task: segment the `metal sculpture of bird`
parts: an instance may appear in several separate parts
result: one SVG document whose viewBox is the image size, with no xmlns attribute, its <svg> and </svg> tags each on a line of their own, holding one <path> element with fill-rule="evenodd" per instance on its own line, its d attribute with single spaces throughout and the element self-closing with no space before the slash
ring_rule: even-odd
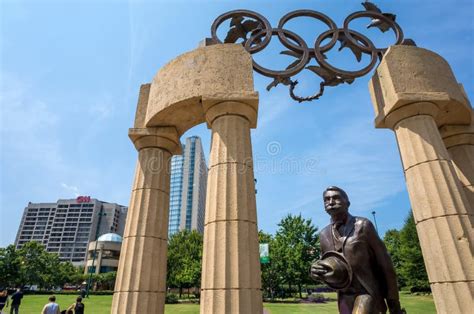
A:
<svg viewBox="0 0 474 314">
<path fill-rule="evenodd" d="M 341 76 L 340 76 L 333 72 L 318 66 L 307 66 L 306 69 L 310 70 L 322 78 L 324 81 L 322 84 L 325 86 L 336 86 L 343 83 L 351 84 L 354 80 L 354 78 L 345 78 Z"/>
<path fill-rule="evenodd" d="M 416 46 L 417 46 L 414 40 L 409 38 L 405 38 L 407 39 L 404 39 L 402 43 L 401 44 L 401 45 Z"/>
<path fill-rule="evenodd" d="M 344 34 L 340 34 L 338 38 L 338 41 L 340 41 L 340 46 L 338 50 L 339 51 L 340 51 L 345 48 L 349 48 L 355 56 L 358 62 L 360 62 L 362 58 L 362 51 L 356 45 L 352 44 L 350 40 L 348 40 L 346 36 Z"/>
<path fill-rule="evenodd" d="M 382 13 L 382 11 L 374 4 L 368 1 L 364 1 L 366 2 L 360 3 L 365 7 L 366 11 L 379 13 L 386 17 L 392 21 L 395 21 L 396 17 L 396 15 L 389 13 Z M 379 28 L 382 32 L 385 32 L 391 28 L 390 24 L 381 19 L 375 18 L 373 18 L 367 28 L 375 27 Z"/>
<path fill-rule="evenodd" d="M 270 91 L 271 88 L 275 87 L 280 83 L 286 86 L 290 85 L 292 81 L 291 81 L 290 77 L 275 77 L 275 78 L 266 88 L 267 91 Z"/>
<path fill-rule="evenodd" d="M 275 77 L 273 81 L 266 87 L 267 91 L 270 91 L 271 88 L 275 87 L 280 83 L 286 86 L 290 85 L 292 82 L 290 78 L 291 77 Z M 286 67 L 286 71 L 287 70 L 294 67 L 301 61 L 301 56 L 297 53 L 292 51 L 286 50 L 288 51 L 281 51 L 280 54 L 288 55 L 297 58 L 297 60 L 296 60 Z"/>
<path fill-rule="evenodd" d="M 225 39 L 224 38 L 224 43 L 236 43 L 238 39 L 242 38 L 244 40 L 243 45 L 247 40 L 247 34 L 251 32 L 251 35 L 255 34 L 257 31 L 262 29 L 261 23 L 257 21 L 253 20 L 247 20 L 243 21 L 245 17 L 241 16 L 235 16 L 231 18 L 230 27 L 231 27 Z M 262 40 L 258 38 L 255 41 L 255 43 L 258 43 Z"/>
</svg>

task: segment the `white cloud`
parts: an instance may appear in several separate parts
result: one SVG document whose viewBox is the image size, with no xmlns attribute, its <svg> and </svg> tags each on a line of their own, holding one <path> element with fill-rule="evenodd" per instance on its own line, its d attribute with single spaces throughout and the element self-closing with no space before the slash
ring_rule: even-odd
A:
<svg viewBox="0 0 474 314">
<path fill-rule="evenodd" d="M 61 183 L 61 186 L 68 191 L 72 191 L 77 198 L 80 195 L 78 187 L 74 186 L 67 185 L 66 183 Z"/>
</svg>

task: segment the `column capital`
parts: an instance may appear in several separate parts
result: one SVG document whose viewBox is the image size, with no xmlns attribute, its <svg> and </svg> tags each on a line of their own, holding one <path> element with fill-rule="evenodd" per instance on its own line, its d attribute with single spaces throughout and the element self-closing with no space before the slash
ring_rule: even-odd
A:
<svg viewBox="0 0 474 314">
<path fill-rule="evenodd" d="M 180 142 L 178 133 L 175 127 L 151 127 L 147 128 L 129 128 L 129 137 L 138 151 L 144 148 L 155 147 L 163 149 L 169 151 L 172 155 L 181 154 L 182 152 L 182 148 Z"/>
<path fill-rule="evenodd" d="M 429 102 L 418 102 L 414 103 L 400 107 L 387 113 L 384 119 L 383 123 L 385 128 L 394 129 L 398 123 L 406 119 L 411 117 L 424 115 L 427 116 L 431 116 L 435 121 L 440 113 L 440 108 L 436 104 Z"/>
<path fill-rule="evenodd" d="M 253 92 L 246 95 L 235 95 L 234 97 L 230 95 L 225 95 L 225 97 L 203 97 L 202 100 L 203 109 L 205 113 L 205 117 L 208 128 L 211 128 L 213 121 L 219 117 L 227 115 L 237 115 L 246 118 L 250 123 L 250 128 L 256 128 L 257 123 L 258 105 L 258 92 Z"/>
<path fill-rule="evenodd" d="M 470 123 L 470 106 L 456 80 L 448 63 L 440 56 L 428 50 L 412 46 L 397 45 L 389 48 L 369 83 L 369 88 L 376 115 L 375 124 L 377 128 L 393 128 L 396 123 L 411 116 L 422 114 L 432 115 L 438 127 L 448 124 L 457 124 L 466 125 Z"/>
<path fill-rule="evenodd" d="M 471 112 L 471 121 L 470 125 L 446 125 L 442 126 L 439 130 L 445 144 L 448 149 L 455 146 L 460 145 L 474 145 L 474 109 Z"/>
</svg>

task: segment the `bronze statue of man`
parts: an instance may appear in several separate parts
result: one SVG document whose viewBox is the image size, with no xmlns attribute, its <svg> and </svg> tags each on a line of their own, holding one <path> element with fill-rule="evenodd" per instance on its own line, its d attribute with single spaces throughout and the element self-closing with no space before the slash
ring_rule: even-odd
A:
<svg viewBox="0 0 474 314">
<path fill-rule="evenodd" d="M 321 231 L 320 236 L 322 259 L 314 263 L 311 267 L 311 278 L 320 279 L 338 291 L 338 307 L 340 313 L 386 313 L 387 307 L 390 313 L 403 313 L 400 306 L 396 275 L 389 255 L 384 244 L 379 237 L 372 223 L 367 218 L 351 216 L 348 210 L 350 203 L 345 191 L 332 185 L 324 191 L 323 195 L 325 210 L 331 217 L 331 224 L 327 226 Z"/>
</svg>

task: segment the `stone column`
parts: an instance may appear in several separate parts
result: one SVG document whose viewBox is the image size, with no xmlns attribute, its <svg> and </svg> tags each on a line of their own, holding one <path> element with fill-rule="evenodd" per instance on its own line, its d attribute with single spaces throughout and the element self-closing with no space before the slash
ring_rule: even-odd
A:
<svg viewBox="0 0 474 314">
<path fill-rule="evenodd" d="M 426 267 L 436 306 L 438 313 L 469 313 L 472 309 L 472 297 L 474 290 L 474 266 L 472 256 L 473 228 L 473 220 L 472 212 L 447 150 L 437 128 L 446 124 L 470 124 L 470 110 L 446 61 L 432 52 L 412 46 L 392 46 L 385 55 L 369 85 L 376 113 L 376 127 L 393 129 L 396 135 L 413 212 Z"/>
<path fill-rule="evenodd" d="M 170 162 L 171 156 L 180 150 L 179 138 L 176 129 L 172 127 L 157 127 L 155 128 L 140 128 L 130 129 L 129 135 L 138 151 L 138 159 L 124 234 L 113 299 L 111 313 L 164 313 L 164 308 L 166 289 L 167 242 L 168 230 L 170 170 Z"/>
<path fill-rule="evenodd" d="M 204 235 L 204 243 L 200 314 L 225 313 L 259 314 L 263 312 L 261 285 L 255 192 L 250 129 L 256 127 L 258 99 L 248 100 L 222 101 L 202 99 L 208 125 L 212 130 L 212 138 L 207 190 Z"/>
<path fill-rule="evenodd" d="M 470 125 L 446 125 L 440 128 L 440 132 L 443 138 L 444 143 L 449 152 L 456 170 L 459 179 L 469 203 L 470 209 L 474 211 L 474 110 L 471 110 L 471 115 L 472 117 Z M 471 216 L 474 214 L 471 210 Z"/>
</svg>

